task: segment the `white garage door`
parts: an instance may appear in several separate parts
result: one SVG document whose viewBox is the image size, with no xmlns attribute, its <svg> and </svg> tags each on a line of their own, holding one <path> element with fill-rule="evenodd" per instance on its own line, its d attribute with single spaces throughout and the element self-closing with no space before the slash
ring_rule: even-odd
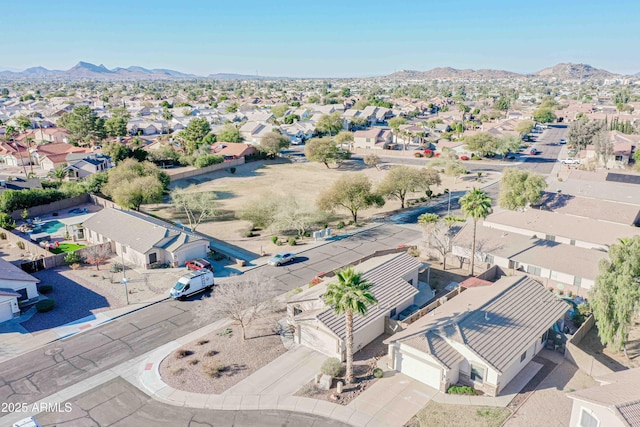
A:
<svg viewBox="0 0 640 427">
<path fill-rule="evenodd" d="M 339 357 L 336 350 L 337 344 L 335 339 L 327 334 L 310 326 L 303 326 L 300 332 L 300 339 L 302 344 L 326 355 L 332 357 Z"/>
<path fill-rule="evenodd" d="M 396 370 L 434 388 L 439 389 L 440 385 L 440 381 L 442 373 L 442 369 L 438 367 L 430 365 L 425 362 L 400 352 L 397 354 L 396 361 Z"/>
<path fill-rule="evenodd" d="M 206 246 L 203 244 L 197 244 L 185 249 L 181 250 L 179 254 L 179 258 L 181 263 L 183 263 L 189 260 L 197 258 L 202 258 L 206 257 Z"/>
<path fill-rule="evenodd" d="M 2 322 L 6 320 L 9 320 L 13 318 L 12 310 L 11 309 L 11 301 L 7 301 L 3 302 L 0 302 L 0 322 Z"/>
</svg>

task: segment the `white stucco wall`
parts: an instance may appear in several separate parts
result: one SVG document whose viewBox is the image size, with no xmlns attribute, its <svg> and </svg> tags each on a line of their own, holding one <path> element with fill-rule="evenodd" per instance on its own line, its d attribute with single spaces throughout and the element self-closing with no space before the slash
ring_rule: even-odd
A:
<svg viewBox="0 0 640 427">
<path fill-rule="evenodd" d="M 573 399 L 573 403 L 569 427 L 581 427 L 580 420 L 582 410 L 584 409 L 599 420 L 599 427 L 626 427 L 626 424 L 619 419 L 607 408 L 577 399 Z"/>
<path fill-rule="evenodd" d="M 22 289 L 26 289 L 28 299 L 38 298 L 37 286 L 37 282 L 33 282 L 13 280 L 9 280 L 0 278 L 0 288 L 8 288 L 17 291 Z"/>
</svg>

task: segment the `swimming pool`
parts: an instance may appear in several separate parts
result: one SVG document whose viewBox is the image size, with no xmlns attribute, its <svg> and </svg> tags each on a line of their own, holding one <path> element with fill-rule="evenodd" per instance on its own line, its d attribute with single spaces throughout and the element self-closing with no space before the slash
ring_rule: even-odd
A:
<svg viewBox="0 0 640 427">
<path fill-rule="evenodd" d="M 55 233 L 65 226 L 63 223 L 57 220 L 52 220 L 36 225 L 31 232 L 32 234 L 43 233 L 53 234 Z"/>
</svg>

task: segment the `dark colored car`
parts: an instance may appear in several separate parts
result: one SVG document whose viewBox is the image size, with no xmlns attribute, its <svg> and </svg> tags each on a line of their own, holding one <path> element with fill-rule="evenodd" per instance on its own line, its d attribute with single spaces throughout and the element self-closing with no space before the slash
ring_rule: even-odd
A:
<svg viewBox="0 0 640 427">
<path fill-rule="evenodd" d="M 190 260 L 185 263 L 186 267 L 190 270 L 194 270 L 194 271 L 206 269 L 212 271 L 213 273 L 214 269 L 213 267 L 207 260 L 203 259 L 192 259 L 194 260 Z"/>
</svg>

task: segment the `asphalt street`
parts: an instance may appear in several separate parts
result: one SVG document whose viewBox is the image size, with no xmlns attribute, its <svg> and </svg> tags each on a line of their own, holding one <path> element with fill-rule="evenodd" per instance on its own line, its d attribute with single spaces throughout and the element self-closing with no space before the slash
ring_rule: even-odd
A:
<svg viewBox="0 0 640 427">
<path fill-rule="evenodd" d="M 40 414 L 37 418 L 42 427 L 60 427 L 64 426 L 103 427 L 109 426 L 118 427 L 206 427 L 223 426 L 246 427 L 296 426 L 303 427 L 339 427 L 348 425 L 338 421 L 314 415 L 287 411 L 267 410 L 241 411 L 196 409 L 162 404 L 148 396 L 121 378 L 117 378 L 101 386 L 70 400 L 71 406 Z"/>
</svg>

